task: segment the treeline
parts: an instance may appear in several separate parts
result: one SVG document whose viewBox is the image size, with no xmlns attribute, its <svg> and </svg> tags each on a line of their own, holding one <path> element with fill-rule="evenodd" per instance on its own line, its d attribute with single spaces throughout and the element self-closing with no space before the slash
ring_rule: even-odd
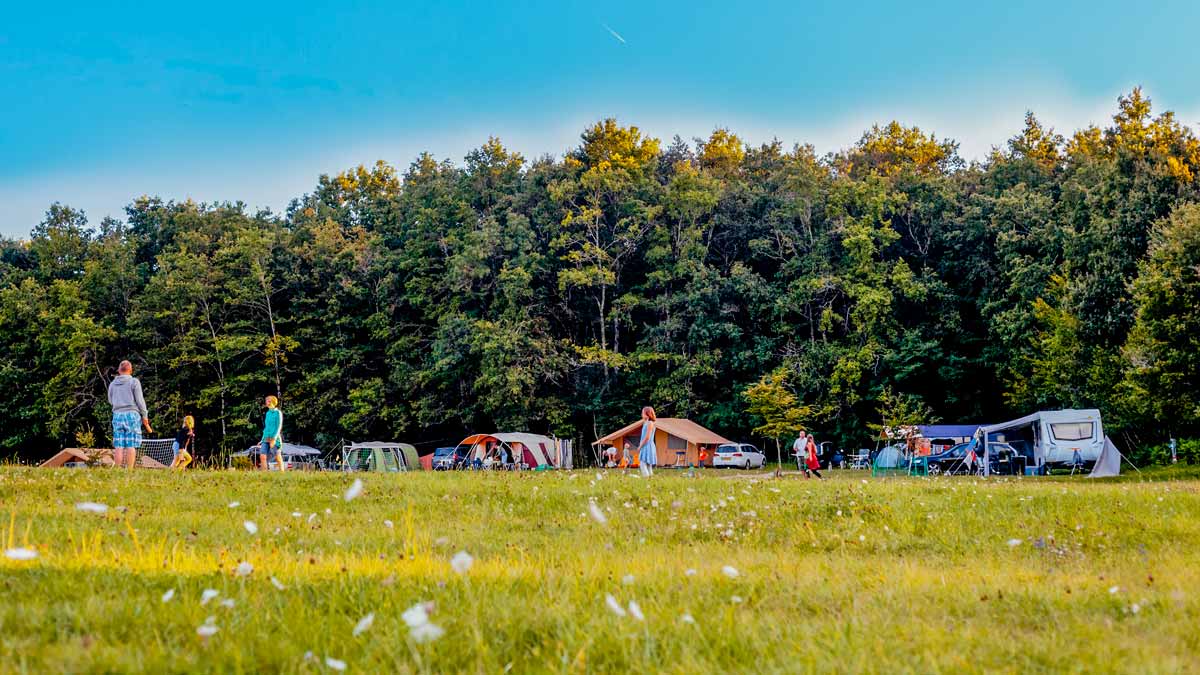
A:
<svg viewBox="0 0 1200 675">
<path fill-rule="evenodd" d="M 1136 90 L 1120 100 L 1111 125 L 1062 136 L 1027 115 L 1024 130 L 977 164 L 962 161 L 955 143 L 897 123 L 872 128 L 844 152 L 818 157 L 810 146 L 747 145 L 731 131 L 666 144 L 609 119 L 588 128 L 566 156 L 527 160 L 492 138 L 458 164 L 422 155 L 401 174 L 384 162 L 325 177 L 281 214 L 248 211 L 242 203 L 199 204 L 142 197 L 126 208 L 126 219 L 90 224 L 80 211 L 55 203 L 27 240 L 0 241 L 0 446 L 34 460 L 65 444 L 108 442 L 107 382 L 121 358 L 134 360 L 158 428 L 170 428 L 183 413 L 197 416 L 200 453 L 241 449 L 255 440 L 262 395 L 276 392 L 284 403 L 289 438 L 330 448 L 343 439 L 400 439 L 436 445 L 457 441 L 467 430 L 546 430 L 585 444 L 653 404 L 661 415 L 690 417 L 732 437 L 746 438 L 764 421 L 751 412 L 746 390 L 760 381 L 795 397 L 805 424 L 850 447 L 864 443 L 884 401 L 900 401 L 942 421 L 994 421 L 1048 407 L 1100 407 L 1110 430 L 1137 447 L 1200 432 L 1200 147 L 1194 133 Z"/>
</svg>

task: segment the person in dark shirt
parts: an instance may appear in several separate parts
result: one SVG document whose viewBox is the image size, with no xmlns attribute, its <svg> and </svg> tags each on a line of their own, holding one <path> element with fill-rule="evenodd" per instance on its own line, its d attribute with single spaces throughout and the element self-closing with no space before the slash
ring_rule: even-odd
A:
<svg viewBox="0 0 1200 675">
<path fill-rule="evenodd" d="M 177 468 L 182 469 L 189 465 L 192 461 L 193 457 L 190 451 L 194 440 L 194 418 L 190 415 L 183 417 L 183 424 L 176 434 L 173 444 L 173 460 L 171 468 Z"/>
</svg>

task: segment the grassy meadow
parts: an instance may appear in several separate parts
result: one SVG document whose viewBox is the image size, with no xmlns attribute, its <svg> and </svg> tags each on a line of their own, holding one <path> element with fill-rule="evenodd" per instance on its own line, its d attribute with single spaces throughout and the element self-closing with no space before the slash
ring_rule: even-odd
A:
<svg viewBox="0 0 1200 675">
<path fill-rule="evenodd" d="M 616 472 L 461 473 L 362 475 L 362 494 L 346 500 L 354 476 L 336 473 L 168 472 L 0 468 L 0 516 L 6 551 L 33 559 L 0 558 L 0 671 L 7 672 L 578 672 L 1139 672 L 1200 672 L 1200 480 L 1166 474 L 1101 483 L 1084 479 L 872 478 L 860 472 L 836 472 L 825 482 L 710 469 L 695 477 L 664 471 L 649 480 Z"/>
</svg>

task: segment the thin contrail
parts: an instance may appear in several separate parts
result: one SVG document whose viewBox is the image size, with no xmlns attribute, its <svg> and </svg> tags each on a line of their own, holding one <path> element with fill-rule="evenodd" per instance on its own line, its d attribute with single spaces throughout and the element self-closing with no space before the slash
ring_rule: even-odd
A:
<svg viewBox="0 0 1200 675">
<path fill-rule="evenodd" d="M 602 27 L 609 32 L 612 36 L 618 40 L 623 44 L 626 44 L 626 40 L 619 34 L 607 25 L 602 23 Z"/>
</svg>

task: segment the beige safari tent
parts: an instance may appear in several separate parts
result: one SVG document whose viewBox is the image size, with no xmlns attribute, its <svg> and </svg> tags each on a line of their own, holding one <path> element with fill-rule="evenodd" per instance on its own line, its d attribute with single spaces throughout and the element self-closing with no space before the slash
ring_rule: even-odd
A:
<svg viewBox="0 0 1200 675">
<path fill-rule="evenodd" d="M 666 466 L 711 465 L 713 452 L 717 446 L 731 442 L 729 440 L 688 419 L 676 418 L 658 418 L 655 436 L 658 466 Z M 640 437 L 642 421 L 638 420 L 595 441 L 592 445 L 617 448 L 619 457 L 624 449 L 636 458 L 636 450 Z M 704 459 L 700 459 L 703 451 Z"/>
<path fill-rule="evenodd" d="M 46 468 L 52 468 L 68 466 L 76 467 L 89 466 L 112 466 L 114 463 L 111 449 L 90 449 L 68 448 L 61 451 L 38 466 Z M 136 457 L 137 466 L 148 468 L 165 469 L 167 466 L 143 452 L 139 452 Z"/>
</svg>

